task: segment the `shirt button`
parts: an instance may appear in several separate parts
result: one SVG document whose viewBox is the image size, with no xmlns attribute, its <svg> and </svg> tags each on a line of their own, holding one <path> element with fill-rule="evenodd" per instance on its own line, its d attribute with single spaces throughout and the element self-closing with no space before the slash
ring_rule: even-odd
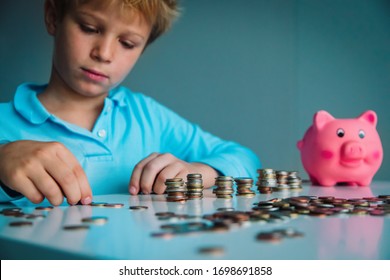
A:
<svg viewBox="0 0 390 280">
<path fill-rule="evenodd" d="M 99 133 L 97 133 L 100 138 L 102 138 L 106 137 L 107 133 L 106 130 L 102 129 L 97 132 Z"/>
</svg>

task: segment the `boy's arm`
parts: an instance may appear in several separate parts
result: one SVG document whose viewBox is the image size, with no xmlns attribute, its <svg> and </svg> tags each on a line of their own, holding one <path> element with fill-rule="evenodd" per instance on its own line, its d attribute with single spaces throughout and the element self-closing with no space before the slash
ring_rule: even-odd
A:
<svg viewBox="0 0 390 280">
<path fill-rule="evenodd" d="M 178 115 L 174 112 L 161 105 L 161 115 L 159 120 L 165 121 L 163 132 L 163 150 L 169 152 L 190 163 L 196 162 L 205 164 L 211 166 L 222 175 L 237 177 L 250 177 L 255 178 L 257 175 L 257 171 L 261 166 L 260 161 L 255 153 L 248 148 L 236 142 L 224 140 L 204 130 L 197 125 L 190 122 Z"/>
<path fill-rule="evenodd" d="M 6 186 L 0 181 L 0 202 L 7 202 L 18 199 L 24 197 L 19 193 L 17 192 L 12 190 Z M 0 148 L 10 142 L 7 140 L 0 140 Z"/>
<path fill-rule="evenodd" d="M 175 177 L 184 177 L 189 173 L 202 173 L 204 180 L 208 182 L 209 187 L 217 175 L 226 175 L 236 177 L 255 177 L 257 169 L 260 168 L 260 162 L 257 156 L 249 149 L 235 142 L 223 140 L 203 130 L 198 126 L 186 120 L 167 108 L 151 99 L 145 98 L 148 103 L 145 110 L 145 116 L 149 123 L 153 124 L 152 130 L 157 137 L 153 140 L 160 139 L 161 149 L 143 160 L 135 167 L 130 184 L 130 193 L 134 194 L 141 190 L 149 194 L 152 190 L 162 194 L 165 188 L 162 179 L 168 176 Z"/>
</svg>

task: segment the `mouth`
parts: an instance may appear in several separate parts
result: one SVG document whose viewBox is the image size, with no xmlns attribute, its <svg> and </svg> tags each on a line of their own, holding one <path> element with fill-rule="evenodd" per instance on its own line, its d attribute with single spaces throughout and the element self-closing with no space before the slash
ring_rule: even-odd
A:
<svg viewBox="0 0 390 280">
<path fill-rule="evenodd" d="M 357 167 L 361 165 L 362 161 L 362 159 L 344 159 L 340 161 L 340 164 L 346 167 Z"/>
<path fill-rule="evenodd" d="M 86 76 L 90 79 L 94 81 L 101 81 L 105 80 L 109 78 L 109 76 L 105 75 L 105 74 L 95 70 L 87 68 L 83 68 L 83 66 L 81 69 Z"/>
</svg>

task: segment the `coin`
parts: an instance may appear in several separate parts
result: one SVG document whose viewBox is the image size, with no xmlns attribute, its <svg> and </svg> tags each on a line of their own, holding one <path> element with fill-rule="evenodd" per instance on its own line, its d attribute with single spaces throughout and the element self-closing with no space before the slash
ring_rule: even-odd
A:
<svg viewBox="0 0 390 280">
<path fill-rule="evenodd" d="M 89 205 L 91 206 L 98 207 L 103 207 L 108 203 L 104 202 L 93 202 Z"/>
<path fill-rule="evenodd" d="M 0 213 L 5 216 L 20 217 L 24 217 L 25 215 L 22 211 L 18 210 L 19 211 L 13 210 L 4 210 Z"/>
<path fill-rule="evenodd" d="M 74 231 L 81 230 L 86 230 L 90 228 L 88 225 L 66 225 L 68 226 L 63 226 L 63 229 L 66 230 Z"/>
<path fill-rule="evenodd" d="M 132 210 L 145 210 L 149 208 L 147 206 L 143 206 L 139 205 L 141 206 L 130 206 L 129 209 Z"/>
<path fill-rule="evenodd" d="M 260 241 L 263 241 L 271 243 L 279 243 L 282 241 L 283 235 L 278 232 L 262 232 L 258 234 L 257 233 L 256 239 Z"/>
<path fill-rule="evenodd" d="M 211 246 L 207 247 L 202 247 L 198 249 L 198 252 L 201 254 L 205 254 L 209 255 L 218 256 L 223 255 L 225 252 L 224 248 L 219 246 Z"/>
<path fill-rule="evenodd" d="M 98 225 L 102 225 L 107 223 L 108 219 L 107 217 L 99 216 L 95 216 L 91 217 L 87 217 L 82 219 L 81 221 L 85 223 L 93 224 Z"/>
<path fill-rule="evenodd" d="M 231 207 L 220 207 L 222 208 L 218 208 L 217 211 L 234 211 L 235 209 Z"/>
<path fill-rule="evenodd" d="M 45 215 L 41 214 L 30 214 L 26 215 L 26 218 L 29 219 L 41 219 L 46 217 Z"/>
<path fill-rule="evenodd" d="M 51 206 L 39 206 L 35 208 L 37 210 L 46 211 L 50 211 L 55 207 Z"/>
<path fill-rule="evenodd" d="M 14 207 L 12 208 L 5 208 L 0 211 L 0 214 L 11 213 L 21 212 L 22 210 L 22 209 L 18 207 Z"/>
<path fill-rule="evenodd" d="M 151 236 L 154 237 L 158 238 L 171 239 L 173 236 L 174 238 L 174 233 L 170 232 L 158 232 L 154 233 L 151 233 Z"/>
<path fill-rule="evenodd" d="M 32 222 L 26 221 L 14 221 L 16 222 L 11 222 L 10 221 L 9 226 L 14 227 L 32 226 L 33 224 Z"/>
<path fill-rule="evenodd" d="M 121 203 L 107 203 L 103 205 L 105 206 L 103 207 L 114 208 L 121 208 L 125 205 Z"/>
</svg>

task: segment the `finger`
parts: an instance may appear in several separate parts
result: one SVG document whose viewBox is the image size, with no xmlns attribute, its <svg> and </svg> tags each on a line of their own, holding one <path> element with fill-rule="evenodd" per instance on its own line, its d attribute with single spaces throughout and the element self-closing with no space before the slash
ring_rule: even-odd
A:
<svg viewBox="0 0 390 280">
<path fill-rule="evenodd" d="M 138 193 L 140 189 L 140 182 L 142 173 L 145 166 L 147 164 L 152 160 L 159 156 L 159 154 L 157 153 L 152 153 L 147 157 L 142 160 L 134 167 L 129 185 L 129 192 L 133 195 L 139 194 Z"/>
<path fill-rule="evenodd" d="M 35 186 L 31 180 L 27 177 L 22 177 L 17 179 L 15 183 L 12 184 L 12 189 L 20 193 L 26 197 L 27 199 L 36 204 L 40 203 L 44 200 L 44 196 Z"/>
<path fill-rule="evenodd" d="M 150 194 L 152 192 L 152 188 L 157 177 L 160 172 L 167 166 L 178 160 L 177 158 L 170 154 L 161 154 L 146 164 L 142 172 L 140 180 L 140 185 L 142 192 L 146 194 Z"/>
<path fill-rule="evenodd" d="M 73 173 L 76 178 L 80 192 L 80 199 L 82 204 L 90 204 L 92 201 L 92 191 L 85 173 L 77 159 L 68 149 L 64 148 L 60 149 L 59 148 L 56 154 L 57 154 L 58 158 L 62 160 L 69 168 Z"/>
<path fill-rule="evenodd" d="M 46 163 L 46 170 L 48 174 L 50 174 L 53 179 L 59 186 L 63 193 L 67 199 L 68 203 L 72 205 L 76 204 L 81 198 L 81 192 L 78 180 L 76 176 L 73 171 L 69 168 L 67 164 L 60 159 L 55 156 L 53 161 Z"/>
<path fill-rule="evenodd" d="M 175 162 L 175 163 L 169 165 L 164 168 L 158 175 L 154 183 L 153 187 L 153 191 L 157 194 L 162 194 L 165 192 L 166 188 L 165 181 L 168 179 L 174 178 L 176 177 L 185 179 L 188 173 L 187 169 L 184 167 L 183 163 L 179 162 Z"/>
<path fill-rule="evenodd" d="M 52 177 L 42 168 L 37 168 L 37 169 L 34 173 L 29 175 L 29 178 L 37 189 L 38 189 L 40 193 L 48 199 L 50 203 L 56 206 L 60 205 L 63 201 L 64 197 L 60 187 Z"/>
</svg>

